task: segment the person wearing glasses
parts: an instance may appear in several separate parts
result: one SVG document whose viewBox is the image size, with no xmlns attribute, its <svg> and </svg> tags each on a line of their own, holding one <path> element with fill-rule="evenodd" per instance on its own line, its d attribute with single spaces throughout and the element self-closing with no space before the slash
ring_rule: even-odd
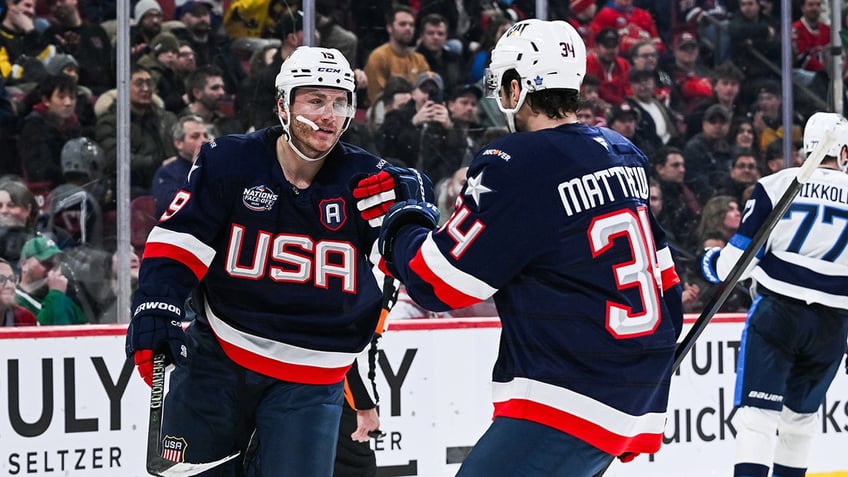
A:
<svg viewBox="0 0 848 477">
<path fill-rule="evenodd" d="M 68 295 L 68 278 L 64 275 L 60 261 L 61 251 L 52 240 L 42 236 L 36 236 L 26 242 L 21 252 L 20 267 L 20 279 L 16 288 L 16 303 L 36 315 L 39 325 L 59 325 L 82 324 L 89 322 L 82 309 Z"/>
<path fill-rule="evenodd" d="M 0 326 L 32 326 L 37 325 L 36 317 L 32 312 L 20 306 L 15 303 L 15 288 L 17 281 L 17 277 L 12 268 L 11 264 L 4 259 L 0 258 Z"/>
<path fill-rule="evenodd" d="M 740 149 L 734 155 L 730 168 L 728 177 L 723 184 L 719 185 L 717 194 L 732 196 L 736 198 L 739 204 L 744 204 L 746 200 L 743 200 L 746 190 L 754 185 L 761 176 L 756 154 L 751 149 Z"/>
</svg>

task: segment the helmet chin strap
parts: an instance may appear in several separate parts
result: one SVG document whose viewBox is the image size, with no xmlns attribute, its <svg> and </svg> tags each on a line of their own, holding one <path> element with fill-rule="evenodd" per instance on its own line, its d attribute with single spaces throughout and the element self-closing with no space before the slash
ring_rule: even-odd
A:
<svg viewBox="0 0 848 477">
<path fill-rule="evenodd" d="M 501 98 L 498 98 L 497 104 L 499 108 L 503 114 L 506 120 L 509 131 L 512 133 L 516 132 L 515 119 L 515 113 L 520 109 L 524 102 L 527 93 L 526 89 L 522 88 L 519 93 L 519 97 L 516 106 L 513 108 L 506 108 L 503 106 Z"/>
<path fill-rule="evenodd" d="M 296 154 L 302 159 L 308 162 L 315 162 L 319 161 L 328 155 L 332 148 L 323 154 L 315 158 L 310 157 L 304 154 L 298 147 L 293 144 L 291 131 L 287 122 L 283 120 L 282 114 L 278 118 L 283 128 L 287 143 Z M 309 126 L 316 132 L 319 128 L 317 124 L 299 114 L 295 119 Z M 292 116 L 287 105 L 284 107 L 288 117 Z"/>
</svg>

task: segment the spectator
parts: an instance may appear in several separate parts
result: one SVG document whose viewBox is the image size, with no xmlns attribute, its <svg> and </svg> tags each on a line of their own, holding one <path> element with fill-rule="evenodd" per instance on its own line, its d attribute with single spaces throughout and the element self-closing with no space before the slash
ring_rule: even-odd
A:
<svg viewBox="0 0 848 477">
<path fill-rule="evenodd" d="M 5 151 L 0 157 L 0 170 L 8 174 L 21 174 L 21 166 L 17 151 L 16 142 L 18 130 L 18 116 L 17 105 L 13 101 L 5 85 L 5 81 L 0 76 L 0 150 Z"/>
<path fill-rule="evenodd" d="M 274 29 L 281 16 L 287 14 L 281 2 L 268 0 L 235 0 L 230 2 L 229 7 L 224 13 L 223 26 L 227 36 L 233 39 L 240 38 L 265 38 L 274 37 Z"/>
<path fill-rule="evenodd" d="M 655 86 L 654 97 L 667 106 L 670 106 L 670 100 L 671 88 L 673 83 L 670 74 L 659 67 L 659 51 L 652 41 L 648 40 L 644 40 L 637 43 L 632 47 L 629 56 L 632 64 L 630 70 L 647 70 L 654 71 L 656 88 Z"/>
<path fill-rule="evenodd" d="M 655 73 L 650 70 L 631 70 L 629 76 L 632 95 L 627 98 L 628 103 L 639 112 L 639 120 L 636 127 L 636 143 L 648 156 L 661 147 L 668 144 L 677 145 L 680 141 L 680 134 L 677 127 L 678 117 L 653 95 L 656 90 Z"/>
<path fill-rule="evenodd" d="M 463 163 L 469 163 L 481 145 L 481 141 L 485 131 L 477 122 L 478 112 L 478 106 L 483 94 L 481 89 L 477 85 L 469 84 L 455 87 L 449 93 L 447 104 L 453 126 L 450 135 L 458 136 L 456 143 L 464 143 L 464 146 L 460 147 L 461 155 L 458 150 L 456 155 L 461 157 L 460 163 L 451 170 L 455 171 Z"/>
<path fill-rule="evenodd" d="M 766 80 L 761 83 L 758 89 L 757 100 L 753 110 L 753 125 L 758 138 L 760 150 L 765 150 L 769 143 L 783 137 L 783 124 L 782 103 L 783 99 L 780 84 L 773 80 Z M 798 144 L 801 140 L 801 127 L 796 116 L 792 116 L 793 124 L 792 141 Z"/>
<path fill-rule="evenodd" d="M 358 45 L 358 37 L 351 31 L 338 24 L 336 17 L 337 8 L 335 0 L 318 0 L 315 5 L 316 17 L 316 29 L 319 35 L 320 42 L 320 46 L 327 48 L 334 48 L 340 51 L 345 57 L 351 65 L 358 65 L 357 57 Z"/>
<path fill-rule="evenodd" d="M 828 53 L 827 49 L 830 44 L 831 30 L 829 25 L 820 21 L 821 9 L 821 0 L 800 0 L 801 18 L 792 23 L 792 37 L 794 60 L 793 78 L 797 79 L 803 86 L 811 86 L 818 72 L 823 76 L 823 80 L 827 81 L 826 64 Z"/>
<path fill-rule="evenodd" d="M 35 234 L 36 218 L 39 212 L 39 207 L 32 192 L 21 182 L 9 179 L 0 181 L 0 257 L 10 262 L 16 273 L 19 271 L 18 267 L 21 251 L 25 242 Z"/>
<path fill-rule="evenodd" d="M 716 104 L 706 110 L 702 124 L 702 132 L 697 134 L 686 143 L 683 151 L 686 163 L 687 175 L 686 183 L 693 191 L 702 205 L 714 194 L 714 188 L 725 181 L 729 173 L 731 162 L 731 147 L 728 139 L 730 116 L 730 112 L 723 106 Z"/>
<path fill-rule="evenodd" d="M 83 85 L 79 84 L 79 66 L 76 60 L 72 55 L 62 54 L 58 54 L 47 60 L 45 67 L 48 75 L 53 76 L 65 75 L 74 79 L 77 83 L 75 112 L 82 128 L 89 130 L 93 130 L 96 122 L 96 117 L 92 102 L 93 93 L 91 89 Z"/>
<path fill-rule="evenodd" d="M 417 15 L 416 29 L 422 31 L 421 19 L 431 14 L 438 14 L 447 20 L 447 33 L 449 48 L 456 53 L 463 55 L 473 50 L 475 45 L 484 34 L 483 28 L 491 21 L 491 17 L 502 12 L 500 8 L 486 9 L 486 2 L 475 0 L 446 1 L 442 0 L 420 0 Z"/>
<path fill-rule="evenodd" d="M 15 289 L 17 282 L 17 275 L 8 261 L 0 257 L 0 326 L 6 327 L 15 326 L 33 326 L 37 325 L 36 317 L 32 312 L 20 306 L 15 303 Z"/>
<path fill-rule="evenodd" d="M 385 87 L 381 93 L 377 102 L 369 107 L 367 113 L 367 125 L 370 133 L 374 135 L 383 123 L 386 114 L 391 111 L 397 109 L 406 104 L 412 99 L 412 93 L 413 87 L 412 83 L 402 76 L 393 76 L 388 79 Z"/>
<path fill-rule="evenodd" d="M 66 293 L 68 286 L 68 279 L 62 271 L 61 256 L 61 251 L 52 240 L 41 236 L 37 236 L 27 241 L 24 245 L 21 253 L 20 266 L 20 279 L 16 289 L 16 303 L 36 315 L 37 320 L 40 325 L 55 325 L 82 324 L 88 321 L 82 310 Z"/>
<path fill-rule="evenodd" d="M 154 174 L 151 190 L 156 206 L 155 216 L 159 217 L 167 208 L 175 194 L 183 185 L 187 178 L 196 156 L 202 144 L 209 142 L 210 136 L 205 121 L 200 116 L 188 114 L 180 117 L 174 126 L 172 134 L 174 147 L 176 151 L 176 155 L 164 161 Z"/>
<path fill-rule="evenodd" d="M 676 36 L 673 43 L 673 60 L 668 69 L 672 77 L 674 84 L 672 88 L 671 107 L 684 115 L 690 114 L 699 103 L 710 97 L 713 93 L 710 73 L 699 61 L 699 51 L 698 42 L 695 36 L 687 32 L 683 32 Z"/>
<path fill-rule="evenodd" d="M 275 103 L 275 79 L 279 72 L 283 62 L 294 50 L 303 45 L 303 19 L 300 11 L 290 15 L 283 16 L 276 28 L 282 41 L 274 60 L 264 68 L 256 72 L 251 72 L 241 85 L 235 104 L 237 116 L 246 117 L 246 129 L 259 129 L 277 124 L 278 120 L 273 108 L 267 106 Z"/>
<path fill-rule="evenodd" d="M 743 196 L 746 190 L 757 182 L 761 175 L 759 169 L 757 158 L 754 152 L 750 150 L 738 150 L 734 155 L 728 177 L 723 184 L 718 187 L 717 194 L 731 196 L 735 198 L 738 204 L 744 204 Z"/>
<path fill-rule="evenodd" d="M 777 172 L 787 167 L 784 153 L 784 149 L 782 141 L 772 141 L 767 147 L 764 153 L 764 161 L 765 169 L 762 175 L 769 175 Z M 799 167 L 803 162 L 800 156 L 800 152 L 798 148 L 792 147 L 792 158 L 788 167 Z"/>
<path fill-rule="evenodd" d="M 22 80 L 25 68 L 29 65 L 34 65 L 33 60 L 43 60 L 55 53 L 55 49 L 35 28 L 35 0 L 8 0 L 7 8 L 4 16 L 0 22 L 0 74 L 10 85 Z"/>
<path fill-rule="evenodd" d="M 480 44 L 478 48 L 472 52 L 470 62 L 467 68 L 469 75 L 467 81 L 469 83 L 475 83 L 483 79 L 485 70 L 489 66 L 491 52 L 499 38 L 514 24 L 513 20 L 503 15 L 498 14 L 491 17 Z"/>
<path fill-rule="evenodd" d="M 130 84 L 130 161 L 132 197 L 149 194 L 151 181 L 154 173 L 164 159 L 174 154 L 169 134 L 176 120 L 173 114 L 155 105 L 153 101 L 154 84 L 149 70 L 137 64 L 131 69 Z M 106 175 L 114 176 L 117 168 L 117 102 L 109 107 L 108 111 L 98 118 L 95 138 L 103 148 L 106 154 L 106 165 L 103 170 Z"/>
<path fill-rule="evenodd" d="M 187 1 L 181 6 L 179 20 L 185 25 L 184 29 L 175 29 L 173 32 L 178 38 L 187 42 L 192 46 L 196 56 L 196 62 L 198 66 L 214 65 L 223 70 L 226 90 L 231 93 L 235 93 L 245 74 L 240 64 L 230 50 L 230 40 L 212 28 L 212 13 L 213 3 L 208 1 Z"/>
<path fill-rule="evenodd" d="M 618 55 L 619 36 L 616 30 L 612 28 L 605 28 L 595 35 L 595 50 L 589 54 L 586 61 L 586 76 L 592 75 L 599 79 L 599 97 L 610 104 L 622 104 L 627 93 L 630 65 L 626 60 Z"/>
<path fill-rule="evenodd" d="M 690 138 L 701 131 L 701 125 L 705 110 L 714 104 L 720 104 L 730 111 L 733 119 L 743 117 L 747 113 L 746 108 L 739 100 L 740 89 L 744 79 L 744 73 L 731 62 L 725 62 L 714 69 L 712 77 L 712 96 L 700 102 L 686 118 L 686 137 Z"/>
<path fill-rule="evenodd" d="M 662 213 L 655 215 L 669 236 L 669 242 L 676 250 L 684 250 L 688 245 L 689 235 L 697 223 L 701 213 L 701 207 L 694 193 L 685 183 L 686 171 L 684 156 L 680 149 L 673 147 L 665 147 L 658 150 L 653 156 L 653 177 L 662 192 Z"/>
<path fill-rule="evenodd" d="M 631 140 L 635 137 L 637 123 L 639 119 L 639 112 L 632 107 L 629 103 L 625 102 L 613 107 L 607 120 L 609 128 L 614 130 L 625 137 Z"/>
<path fill-rule="evenodd" d="M 580 97 L 583 102 L 590 106 L 595 116 L 601 120 L 606 125 L 606 119 L 613 107 L 600 97 L 600 80 L 595 75 L 586 75 L 580 89 Z"/>
<path fill-rule="evenodd" d="M 149 53 L 152 39 L 161 33 L 162 29 L 163 10 L 156 0 L 140 0 L 135 6 L 133 12 L 133 17 L 136 23 L 131 27 L 130 34 L 131 61 L 135 62 L 142 56 Z"/>
<path fill-rule="evenodd" d="M 81 135 L 81 129 L 75 111 L 77 96 L 77 84 L 73 78 L 61 74 L 61 76 L 50 76 L 38 86 L 37 93 L 39 101 L 23 121 L 18 146 L 26 181 L 30 187 L 46 191 L 64 182 L 61 172 L 60 161 L 61 149 L 67 140 Z"/>
<path fill-rule="evenodd" d="M 676 2 L 678 9 L 674 14 L 676 18 L 685 20 L 676 25 L 676 31 L 687 31 L 700 38 L 704 54 L 710 58 L 710 64 L 721 64 L 729 58 L 730 43 L 726 33 L 728 21 L 731 16 L 726 0 L 696 0 L 690 1 Z"/>
<path fill-rule="evenodd" d="M 180 80 L 184 83 L 189 74 L 193 72 L 197 68 L 195 54 L 193 49 L 189 43 L 182 40 L 180 43 L 177 60 L 174 66 L 174 70 Z"/>
<path fill-rule="evenodd" d="M 771 69 L 757 57 L 762 56 L 778 67 L 781 63 L 781 56 L 780 29 L 771 26 L 765 16 L 760 12 L 760 6 L 766 2 L 755 0 L 739 0 L 739 12 L 733 16 L 729 22 L 728 31 L 731 43 L 736 46 L 730 51 L 730 58 L 744 73 L 746 81 L 742 93 L 741 103 L 746 105 L 754 101 L 757 92 L 752 87 L 773 74 Z"/>
<path fill-rule="evenodd" d="M 420 25 L 422 29 L 418 46 L 415 51 L 421 54 L 430 66 L 430 70 L 439 74 L 445 82 L 445 88 L 449 91 L 461 85 L 465 78 L 463 60 L 461 55 L 448 49 L 446 45 L 448 32 L 447 20 L 439 14 L 430 14 L 421 19 Z"/>
<path fill-rule="evenodd" d="M 210 133 L 214 136 L 245 132 L 245 127 L 238 118 L 227 116 L 220 112 L 221 105 L 225 97 L 224 82 L 221 70 L 214 66 L 207 66 L 196 69 L 186 80 L 186 87 L 189 103 L 181 113 L 195 115 L 201 117 L 206 124 L 214 128 Z"/>
<path fill-rule="evenodd" d="M 116 251 L 112 256 L 108 283 L 105 283 L 99 295 L 99 308 L 101 312 L 93 323 L 103 324 L 112 323 L 128 323 L 132 312 L 128 309 L 119 313 L 117 306 L 118 286 L 118 256 Z M 137 254 L 131 250 L 130 253 L 130 281 L 131 291 L 134 293 L 138 285 L 138 277 L 140 266 L 140 260 Z"/>
<path fill-rule="evenodd" d="M 638 42 L 647 39 L 654 43 L 661 54 L 665 52 L 665 47 L 660 37 L 654 20 L 649 12 L 639 7 L 634 7 L 634 0 L 609 0 L 596 14 L 591 24 L 597 42 L 597 35 L 605 29 L 615 29 L 618 34 L 618 54 L 623 56 L 628 54 L 633 45 Z"/>
<path fill-rule="evenodd" d="M 176 114 L 186 106 L 183 97 L 185 90 L 185 86 L 176 73 L 176 64 L 179 52 L 179 43 L 176 37 L 170 33 L 163 32 L 152 39 L 150 45 L 150 52 L 139 59 L 138 64 L 148 69 L 155 85 L 155 90 L 164 102 L 165 109 Z"/>
<path fill-rule="evenodd" d="M 105 208 L 114 208 L 114 199 L 112 195 L 114 190 L 112 183 L 116 178 L 102 176 L 105 162 L 105 154 L 102 148 L 94 141 L 86 137 L 80 137 L 67 141 L 61 150 L 61 167 L 63 177 L 67 183 L 83 188 L 95 199 L 101 210 Z"/>
<path fill-rule="evenodd" d="M 113 87 L 115 82 L 114 67 L 112 60 L 110 39 L 106 31 L 98 24 L 84 20 L 78 5 L 78 0 L 51 0 L 47 2 L 55 22 L 42 34 L 46 40 L 56 45 L 60 51 L 72 55 L 78 63 L 79 83 L 91 89 L 96 96 Z"/>
<path fill-rule="evenodd" d="M 405 77 L 411 81 L 415 81 L 420 74 L 431 69 L 424 57 L 409 47 L 413 39 L 415 18 L 413 10 L 406 6 L 398 5 L 386 16 L 386 29 L 389 34 L 389 41 L 371 51 L 365 66 L 365 73 L 368 84 L 368 98 L 369 104 L 374 104 L 390 76 L 397 75 Z"/>
<path fill-rule="evenodd" d="M 452 131 L 452 122 L 448 108 L 444 104 L 444 83 L 438 74 L 431 72 L 424 72 L 417 78 L 412 93 L 412 99 L 405 105 L 386 114 L 384 122 L 378 131 L 375 142 L 382 156 L 393 163 L 417 168 L 428 175 L 434 184 L 458 168 L 462 160 L 466 145 L 462 136 Z"/>
<path fill-rule="evenodd" d="M 759 146 L 753 126 L 753 119 L 744 116 L 733 120 L 730 128 L 729 139 L 732 147 L 735 151 L 742 150 L 751 150 L 757 158 L 761 158 Z"/>
<path fill-rule="evenodd" d="M 591 29 L 591 23 L 598 11 L 598 4 L 593 0 L 570 0 L 569 5 L 571 15 L 568 16 L 567 20 L 575 29 L 579 33 L 585 44 L 588 51 L 594 47 L 594 34 Z"/>
</svg>

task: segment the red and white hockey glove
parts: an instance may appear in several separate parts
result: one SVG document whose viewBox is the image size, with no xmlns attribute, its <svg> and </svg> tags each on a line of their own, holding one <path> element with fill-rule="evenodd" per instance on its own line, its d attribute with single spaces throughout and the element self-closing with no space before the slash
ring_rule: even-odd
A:
<svg viewBox="0 0 848 477">
<path fill-rule="evenodd" d="M 148 385 L 152 386 L 153 358 L 155 353 L 164 353 L 166 357 L 166 363 L 173 363 L 177 365 L 183 365 L 187 356 L 187 349 L 185 343 L 185 334 L 182 328 L 181 316 L 181 309 L 179 314 L 165 311 L 157 313 L 136 314 L 129 324 L 126 339 L 126 351 L 127 357 L 133 357 L 139 373 Z"/>
<path fill-rule="evenodd" d="M 427 176 L 414 169 L 410 169 L 388 166 L 378 173 L 354 181 L 352 189 L 353 196 L 357 201 L 357 209 L 361 212 L 361 217 L 373 227 L 381 226 L 385 214 L 395 203 L 409 200 L 434 202 L 433 184 Z"/>
</svg>

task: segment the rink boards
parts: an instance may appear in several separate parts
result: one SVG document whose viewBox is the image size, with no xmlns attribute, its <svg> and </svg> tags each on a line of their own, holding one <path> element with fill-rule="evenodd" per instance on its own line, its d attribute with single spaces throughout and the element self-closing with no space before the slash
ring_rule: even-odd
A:
<svg viewBox="0 0 848 477">
<path fill-rule="evenodd" d="M 149 390 L 124 356 L 124 326 L 88 326 L 0 329 L 0 476 L 144 476 L 144 457 Z M 461 320 L 411 320 L 392 323 L 381 341 L 382 350 L 377 359 L 383 438 L 373 441 L 381 476 L 454 476 L 463 457 L 488 425 L 492 410 L 489 379 L 500 330 L 496 319 L 465 319 Z M 664 447 L 655 456 L 641 456 L 629 464 L 614 463 L 607 477 L 722 476 L 731 474 L 733 447 L 733 397 L 736 361 L 744 316 L 720 315 L 709 325 L 674 378 Z M 848 376 L 840 371 L 819 414 L 819 424 L 808 475 L 820 477 L 848 477 Z"/>
</svg>

